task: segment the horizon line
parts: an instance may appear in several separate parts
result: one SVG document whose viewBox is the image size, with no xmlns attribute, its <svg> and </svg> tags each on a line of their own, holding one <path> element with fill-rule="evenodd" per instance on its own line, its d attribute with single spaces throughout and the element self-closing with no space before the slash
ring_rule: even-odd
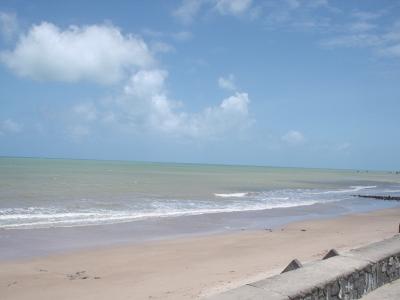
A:
<svg viewBox="0 0 400 300">
<path fill-rule="evenodd" d="M 143 160 L 123 159 L 116 159 L 94 158 L 84 158 L 64 157 L 36 156 L 26 156 L 4 155 L 0 155 L 0 158 L 10 158 L 33 159 L 38 159 L 61 160 L 82 160 L 86 161 L 123 162 L 157 164 L 174 164 L 197 165 L 222 166 L 231 167 L 250 167 L 271 168 L 294 169 L 306 169 L 325 170 L 348 171 L 362 172 L 366 173 L 370 171 L 377 172 L 387 172 L 391 173 L 396 172 L 396 170 L 378 169 L 371 169 L 357 168 L 358 169 L 349 168 L 320 167 L 300 166 L 288 166 L 266 165 L 258 164 L 224 163 L 213 163 L 191 162 L 164 161 Z"/>
</svg>

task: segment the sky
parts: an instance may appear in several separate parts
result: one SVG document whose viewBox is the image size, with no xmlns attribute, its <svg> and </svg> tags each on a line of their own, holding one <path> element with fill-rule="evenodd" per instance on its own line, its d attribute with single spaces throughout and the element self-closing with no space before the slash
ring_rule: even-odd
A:
<svg viewBox="0 0 400 300">
<path fill-rule="evenodd" d="M 301 167 L 400 170 L 400 0 L 354 0 L 266 0 L 86 1 L 2 0 L 0 4 L 0 156 L 52 157 L 174 162 L 237 164 Z"/>
</svg>

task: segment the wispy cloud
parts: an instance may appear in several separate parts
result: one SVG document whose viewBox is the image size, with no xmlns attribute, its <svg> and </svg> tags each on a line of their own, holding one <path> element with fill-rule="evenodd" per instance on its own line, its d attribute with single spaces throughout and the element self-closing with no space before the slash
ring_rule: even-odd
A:
<svg viewBox="0 0 400 300">
<path fill-rule="evenodd" d="M 372 11 L 361 11 L 359 10 L 352 13 L 350 15 L 356 19 L 363 21 L 369 21 L 378 19 L 383 16 L 386 12 L 384 10 L 376 11 L 370 12 Z"/>
<path fill-rule="evenodd" d="M 333 30 L 331 21 L 332 15 L 338 14 L 338 9 L 330 5 L 328 1 L 322 0 L 312 0 L 308 1 L 298 0 L 290 0 L 280 1 L 268 0 L 263 2 L 262 9 L 261 18 L 264 22 L 266 29 L 272 30 L 283 29 L 293 31 L 313 31 L 324 32 Z"/>
<path fill-rule="evenodd" d="M 11 119 L 6 119 L 1 121 L 0 122 L 0 135 L 13 134 L 19 133 L 22 131 L 23 127 L 23 125 Z"/>
<path fill-rule="evenodd" d="M 179 31 L 171 34 L 171 35 L 175 40 L 180 41 L 188 41 L 188 40 L 192 39 L 193 35 L 190 31 Z"/>
<path fill-rule="evenodd" d="M 173 12 L 173 16 L 183 23 L 186 24 L 192 23 L 198 15 L 204 11 L 211 12 L 215 12 L 220 15 L 228 15 L 232 16 L 239 17 L 249 14 L 250 17 L 254 17 L 256 14 L 256 9 L 252 7 L 253 1 L 251 0 L 183 0 L 179 6 Z"/>
<path fill-rule="evenodd" d="M 192 22 L 199 12 L 201 8 L 205 3 L 205 1 L 201 0 L 183 0 L 183 1 L 177 9 L 173 12 L 173 16 L 175 17 L 182 22 L 187 24 Z"/>
<path fill-rule="evenodd" d="M 328 48 L 368 48 L 374 51 L 375 54 L 382 56 L 392 57 L 396 57 L 400 56 L 400 26 L 395 24 L 387 28 L 381 29 L 378 31 L 373 31 L 357 33 L 350 32 L 350 33 L 340 35 L 325 39 L 320 42 L 320 46 Z"/>
<path fill-rule="evenodd" d="M 339 151 L 345 152 L 349 150 L 351 147 L 351 143 L 345 142 L 340 144 L 335 148 Z"/>
<path fill-rule="evenodd" d="M 336 26 L 335 34 L 321 40 L 319 43 L 322 47 L 331 49 L 338 48 L 363 48 L 370 49 L 376 56 L 387 57 L 400 57 L 400 23 L 392 11 L 388 8 L 377 11 L 356 11 L 346 15 L 346 21 L 340 26 Z M 396 6 L 392 10 L 397 11 Z"/>
<path fill-rule="evenodd" d="M 158 53 L 170 53 L 175 52 L 175 47 L 170 44 L 163 42 L 160 41 L 150 42 L 150 51 L 155 54 Z"/>
<path fill-rule="evenodd" d="M 98 113 L 96 108 L 94 104 L 90 102 L 88 103 L 82 103 L 74 106 L 72 109 L 75 115 L 79 116 L 80 119 L 87 121 L 95 121 L 98 117 Z"/>
<path fill-rule="evenodd" d="M 16 15 L 12 13 L 0 12 L 0 32 L 4 39 L 7 41 L 11 40 L 17 33 L 19 29 L 18 21 Z"/>
<path fill-rule="evenodd" d="M 358 34 L 352 34 L 337 36 L 322 40 L 320 43 L 321 46 L 328 48 L 347 47 L 347 48 L 364 47 L 377 47 L 383 45 L 383 40 L 379 35 L 366 33 L 360 33 Z"/>
<path fill-rule="evenodd" d="M 73 140 L 78 142 L 79 141 L 86 138 L 91 135 L 91 130 L 89 126 L 88 125 L 76 124 L 78 125 L 73 125 L 68 127 L 67 132 L 72 139 Z"/>
<path fill-rule="evenodd" d="M 218 78 L 218 86 L 223 89 L 230 91 L 235 91 L 237 88 L 235 82 L 235 78 L 233 74 L 229 74 L 226 78 L 222 76 Z"/>
<path fill-rule="evenodd" d="M 299 131 L 295 130 L 291 130 L 289 131 L 281 137 L 281 139 L 282 141 L 292 145 L 296 145 L 301 144 L 305 142 L 305 138 L 303 134 Z"/>
<path fill-rule="evenodd" d="M 376 28 L 378 26 L 370 22 L 362 21 L 358 21 L 353 23 L 349 26 L 350 31 L 357 32 L 363 32 L 370 31 Z"/>
<path fill-rule="evenodd" d="M 168 32 L 153 30 L 148 28 L 144 28 L 141 32 L 144 36 L 156 39 L 172 39 L 179 42 L 184 42 L 189 40 L 193 38 L 193 36 L 192 32 L 184 30 L 172 32 Z"/>
<path fill-rule="evenodd" d="M 247 12 L 250 8 L 252 4 L 252 0 L 215 0 L 215 9 L 221 14 L 228 14 L 236 16 L 239 16 Z"/>
</svg>

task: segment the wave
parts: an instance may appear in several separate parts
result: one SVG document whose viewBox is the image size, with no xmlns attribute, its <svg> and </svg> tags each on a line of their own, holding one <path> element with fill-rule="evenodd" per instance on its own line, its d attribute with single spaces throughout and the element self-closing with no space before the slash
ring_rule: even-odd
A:
<svg viewBox="0 0 400 300">
<path fill-rule="evenodd" d="M 313 195 L 334 194 L 351 193 L 352 193 L 360 191 L 366 189 L 372 189 L 378 187 L 376 186 L 350 186 L 350 189 L 333 190 L 317 192 L 313 192 L 307 193 Z"/>
<path fill-rule="evenodd" d="M 400 190 L 399 189 L 395 190 L 397 189 L 391 190 L 392 189 L 388 189 L 381 191 L 384 193 L 400 193 Z"/>
<path fill-rule="evenodd" d="M 9 229 L 18 228 L 22 229 L 52 227 L 68 227 L 119 223 L 152 218 L 174 217 L 206 214 L 251 211 L 312 205 L 318 203 L 328 203 L 347 200 L 351 198 L 350 194 L 366 189 L 373 189 L 377 186 L 350 186 L 344 189 L 333 190 L 307 189 L 287 189 L 251 192 L 215 193 L 214 196 L 220 198 L 218 201 L 212 197 L 203 200 L 185 199 L 148 199 L 142 200 L 134 199 L 113 203 L 104 207 L 104 201 L 90 201 L 89 206 L 86 200 L 83 206 L 78 205 L 59 207 L 34 207 L 0 208 L 0 227 Z M 398 189 L 398 185 L 392 188 Z"/>
<path fill-rule="evenodd" d="M 101 211 L 86 213 L 76 212 L 78 213 L 55 213 L 50 210 L 48 214 L 34 214 L 30 213 L 24 214 L 18 214 L 4 215 L 0 210 L 0 228 L 7 229 L 15 229 L 20 228 L 24 229 L 56 227 L 69 227 L 95 225 L 121 223 L 152 218 L 174 217 L 194 215 L 248 211 L 254 211 L 278 208 L 284 208 L 313 205 L 319 201 L 302 201 L 295 203 L 295 202 L 263 204 L 259 203 L 251 205 L 239 205 L 222 208 L 209 208 L 188 210 L 172 211 L 160 211 L 136 213 L 138 212 Z M 16 220 L 21 220 L 24 222 L 11 222 Z M 40 211 L 44 208 L 38 208 Z"/>
<path fill-rule="evenodd" d="M 250 194 L 246 192 L 242 192 L 240 193 L 215 193 L 214 196 L 224 198 L 240 198 L 245 197 L 249 195 Z"/>
</svg>

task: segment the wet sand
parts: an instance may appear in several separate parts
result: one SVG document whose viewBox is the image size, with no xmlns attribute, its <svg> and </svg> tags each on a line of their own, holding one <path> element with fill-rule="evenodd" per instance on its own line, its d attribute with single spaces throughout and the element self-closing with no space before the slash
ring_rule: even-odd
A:
<svg viewBox="0 0 400 300">
<path fill-rule="evenodd" d="M 145 242 L 167 240 L 185 237 L 191 237 L 272 228 L 276 228 L 292 222 L 307 220 L 338 217 L 345 214 L 366 212 L 395 207 L 400 207 L 400 203 L 393 201 L 380 201 L 368 199 L 353 199 L 349 200 L 329 203 L 251 211 L 195 215 L 188 216 L 145 219 L 131 222 L 90 226 L 62 227 L 39 228 L 33 229 L 0 229 L 0 261 L 67 253 L 71 251 L 86 249 L 92 249 L 125 245 L 139 244 Z"/>
<path fill-rule="evenodd" d="M 321 258 L 331 248 L 345 250 L 367 244 L 397 234 L 400 220 L 400 207 L 367 213 L 361 213 L 328 219 L 296 222 L 271 229 L 246 230 L 201 236 L 181 237 L 168 240 L 159 240 L 94 247 L 86 250 L 71 250 L 62 254 L 43 255 L 35 258 L 22 258 L 11 260 L 4 260 L 0 264 L 0 291 L 1 299 L 181 299 L 196 299 L 280 272 L 291 259 L 297 258 L 304 262 Z"/>
</svg>

